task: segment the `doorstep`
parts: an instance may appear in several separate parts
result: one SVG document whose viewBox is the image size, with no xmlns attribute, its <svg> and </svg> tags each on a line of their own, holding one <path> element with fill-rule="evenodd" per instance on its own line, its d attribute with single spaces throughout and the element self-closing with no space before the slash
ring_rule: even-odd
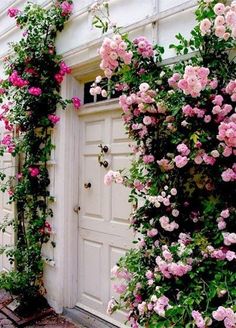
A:
<svg viewBox="0 0 236 328">
<path fill-rule="evenodd" d="M 85 310 L 78 307 L 76 307 L 72 309 L 66 308 L 64 308 L 63 315 L 69 318 L 74 322 L 79 324 L 81 326 L 78 327 L 84 328 L 81 325 L 85 328 L 119 328 L 119 327 L 108 322 Z"/>
</svg>

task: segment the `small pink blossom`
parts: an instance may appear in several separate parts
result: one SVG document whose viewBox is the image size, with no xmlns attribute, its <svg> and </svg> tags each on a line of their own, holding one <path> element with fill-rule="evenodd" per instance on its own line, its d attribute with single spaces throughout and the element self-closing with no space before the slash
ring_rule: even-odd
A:
<svg viewBox="0 0 236 328">
<path fill-rule="evenodd" d="M 42 93 L 42 92 L 41 88 L 37 87 L 30 87 L 28 90 L 29 94 L 36 96 L 40 96 Z"/>
<path fill-rule="evenodd" d="M 16 8 L 9 8 L 8 11 L 8 16 L 12 18 L 16 16 L 20 13 L 20 10 Z"/>
<path fill-rule="evenodd" d="M 214 7 L 214 11 L 216 15 L 221 15 L 225 13 L 225 7 L 223 3 L 217 3 Z"/>
<path fill-rule="evenodd" d="M 54 114 L 49 114 L 48 117 L 49 120 L 54 124 L 58 123 L 60 121 L 60 117 Z"/>
<path fill-rule="evenodd" d="M 30 167 L 29 170 L 30 175 L 33 177 L 37 177 L 38 176 L 40 172 L 38 168 L 36 167 Z"/>
<path fill-rule="evenodd" d="M 75 109 L 79 109 L 81 105 L 81 100 L 77 97 L 73 97 L 72 99 L 73 105 Z"/>
<path fill-rule="evenodd" d="M 185 156 L 183 156 L 179 155 L 174 158 L 175 163 L 178 168 L 182 168 L 183 167 L 188 163 L 189 159 Z"/>
<path fill-rule="evenodd" d="M 73 9 L 73 5 L 67 1 L 63 1 L 60 6 L 62 10 L 62 16 L 65 16 L 70 15 Z"/>
</svg>

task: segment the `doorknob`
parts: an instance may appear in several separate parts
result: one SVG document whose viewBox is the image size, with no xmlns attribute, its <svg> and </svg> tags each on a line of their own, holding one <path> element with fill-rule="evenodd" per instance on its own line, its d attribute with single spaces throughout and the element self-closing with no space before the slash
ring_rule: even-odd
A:
<svg viewBox="0 0 236 328">
<path fill-rule="evenodd" d="M 88 183 L 84 183 L 84 188 L 86 189 L 90 189 L 91 187 L 91 183 L 89 181 Z"/>
<path fill-rule="evenodd" d="M 80 206 L 78 205 L 76 205 L 73 209 L 75 213 L 77 213 L 78 214 L 80 210 Z"/>
<path fill-rule="evenodd" d="M 109 149 L 110 148 L 106 145 L 102 146 L 104 145 L 101 144 L 97 146 L 100 148 L 101 148 L 101 152 L 103 153 L 107 153 Z"/>
</svg>

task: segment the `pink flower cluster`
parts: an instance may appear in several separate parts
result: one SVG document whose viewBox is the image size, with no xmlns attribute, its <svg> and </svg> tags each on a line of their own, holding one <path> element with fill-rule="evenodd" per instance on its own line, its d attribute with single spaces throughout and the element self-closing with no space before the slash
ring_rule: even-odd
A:
<svg viewBox="0 0 236 328">
<path fill-rule="evenodd" d="M 214 21 L 209 20 L 211 19 L 206 18 L 201 21 L 200 26 L 200 30 L 202 35 L 210 34 L 213 28 L 215 36 L 219 38 L 223 39 L 226 41 L 231 37 L 235 39 L 236 37 L 236 1 L 232 1 L 231 6 L 226 6 L 222 3 L 217 3 L 214 7 L 214 11 L 217 16 L 216 17 Z"/>
<path fill-rule="evenodd" d="M 174 230 L 179 228 L 179 225 L 174 221 L 170 222 L 170 221 L 169 217 L 165 216 L 161 216 L 163 217 L 160 217 L 159 221 L 162 228 L 166 231 L 170 232 L 174 231 Z"/>
<path fill-rule="evenodd" d="M 214 22 L 214 32 L 217 37 L 222 38 L 227 41 L 230 37 L 234 38 L 235 40 L 236 36 L 236 1 L 232 1 L 231 6 L 226 6 L 222 3 L 217 3 L 214 8 L 214 11 L 217 16 Z"/>
<path fill-rule="evenodd" d="M 226 209 L 224 210 L 219 214 L 221 215 L 217 218 L 218 228 L 220 230 L 222 230 L 226 228 L 226 224 L 225 219 L 229 217 L 230 215 L 229 211 L 230 210 Z"/>
<path fill-rule="evenodd" d="M 37 177 L 38 176 L 40 172 L 38 168 L 36 167 L 30 167 L 29 170 L 30 175 L 33 177 Z"/>
<path fill-rule="evenodd" d="M 63 80 L 65 75 L 71 73 L 71 68 L 68 66 L 66 64 L 63 60 L 60 64 L 60 70 L 57 74 L 56 73 L 54 77 L 55 79 L 58 83 L 62 83 Z"/>
<path fill-rule="evenodd" d="M 21 87 L 20 88 L 25 86 L 29 84 L 29 82 L 25 80 L 24 80 L 19 76 L 17 71 L 13 71 L 13 73 L 9 76 L 9 80 L 12 84 L 13 85 L 17 87 Z"/>
<path fill-rule="evenodd" d="M 39 96 L 43 93 L 42 92 L 41 88 L 37 87 L 30 87 L 28 90 L 29 94 L 33 95 L 34 96 Z"/>
<path fill-rule="evenodd" d="M 221 176 L 223 181 L 225 182 L 236 181 L 236 164 L 234 164 L 232 168 L 229 168 L 222 172 Z"/>
<path fill-rule="evenodd" d="M 1 141 L 2 144 L 6 147 L 8 152 L 11 153 L 14 151 L 15 147 L 15 145 L 13 141 L 12 136 L 8 134 L 9 135 L 5 135 Z"/>
<path fill-rule="evenodd" d="M 157 269 L 157 271 L 160 271 L 163 275 L 165 278 L 169 279 L 173 277 L 181 277 L 189 272 L 192 268 L 192 266 L 188 264 L 185 264 L 180 261 L 176 263 L 171 261 L 170 262 L 164 261 L 159 255 L 156 259 Z"/>
<path fill-rule="evenodd" d="M 236 253 L 233 251 L 228 250 L 223 248 L 221 249 L 215 249 L 211 246 L 208 246 L 207 249 L 210 254 L 211 258 L 214 258 L 218 260 L 227 260 L 231 262 L 232 261 L 235 259 L 236 259 Z"/>
<path fill-rule="evenodd" d="M 203 118 L 205 114 L 205 110 L 204 109 L 200 109 L 196 107 L 193 108 L 188 104 L 186 105 L 182 108 L 182 111 L 185 117 L 192 117 L 197 116 L 199 118 Z"/>
<path fill-rule="evenodd" d="M 99 51 L 99 53 L 102 59 L 100 66 L 101 69 L 104 70 L 104 73 L 107 78 L 111 78 L 112 74 L 119 65 L 119 61 L 123 62 L 127 65 L 131 63 L 131 61 L 133 54 L 131 51 L 127 51 L 127 42 L 123 41 L 121 36 L 117 34 L 118 35 L 114 35 L 113 39 L 105 38 L 101 47 Z"/>
<path fill-rule="evenodd" d="M 8 9 L 8 16 L 12 18 L 16 16 L 20 13 L 20 10 L 16 8 L 12 8 L 14 7 Z"/>
<path fill-rule="evenodd" d="M 236 147 L 236 122 L 230 121 L 228 122 L 221 122 L 220 127 L 219 125 L 217 139 L 224 142 L 228 147 Z"/>
<path fill-rule="evenodd" d="M 149 58 L 153 56 L 154 54 L 153 48 L 152 44 L 148 41 L 146 37 L 141 36 L 137 38 L 132 42 L 136 45 L 137 45 L 137 50 L 140 55 L 142 55 L 143 58 Z"/>
<path fill-rule="evenodd" d="M 230 95 L 231 95 L 232 102 L 233 100 L 235 103 L 236 99 L 236 80 L 232 80 L 227 84 L 226 89 L 225 91 Z"/>
<path fill-rule="evenodd" d="M 204 320 L 200 312 L 198 311 L 194 311 L 196 310 L 192 311 L 192 316 L 195 322 L 195 325 L 199 328 L 205 328 L 206 325 Z"/>
<path fill-rule="evenodd" d="M 151 299 L 154 301 L 153 308 L 153 310 L 160 316 L 164 317 L 165 315 L 165 311 L 169 309 L 170 307 L 169 303 L 169 299 L 165 296 L 164 295 L 156 299 L 155 298 Z"/>
<path fill-rule="evenodd" d="M 48 117 L 49 120 L 54 124 L 58 123 L 60 121 L 60 117 L 54 114 L 49 114 Z"/>
<path fill-rule="evenodd" d="M 208 68 L 202 67 L 185 66 L 185 72 L 182 79 L 179 80 L 177 85 L 179 89 L 183 91 L 185 95 L 189 95 L 189 93 L 192 97 L 196 97 L 200 96 L 200 92 L 207 86 L 208 82 L 208 76 L 210 72 Z M 177 81 L 176 77 L 173 76 L 172 79 Z"/>
<path fill-rule="evenodd" d="M 217 310 L 212 312 L 212 314 L 213 318 L 217 321 L 224 321 L 224 327 L 227 328 L 235 328 L 236 326 L 236 314 L 231 308 L 227 308 L 220 306 Z"/>
<path fill-rule="evenodd" d="M 115 265 L 111 270 L 112 279 L 113 278 L 123 279 L 127 281 L 129 281 L 130 280 L 132 276 L 126 269 L 122 268 L 118 267 L 120 266 Z"/>
<path fill-rule="evenodd" d="M 120 172 L 116 171 L 114 171 L 110 170 L 104 177 L 104 184 L 108 186 L 112 184 L 113 180 L 115 183 L 122 184 L 123 182 L 123 178 Z"/>
<path fill-rule="evenodd" d="M 224 243 L 226 246 L 230 246 L 232 244 L 236 244 L 236 233 L 232 233 L 226 232 L 224 234 L 223 232 Z"/>
<path fill-rule="evenodd" d="M 62 11 L 62 16 L 65 16 L 70 15 L 73 9 L 73 5 L 67 1 L 63 1 L 60 5 L 60 7 Z"/>
</svg>

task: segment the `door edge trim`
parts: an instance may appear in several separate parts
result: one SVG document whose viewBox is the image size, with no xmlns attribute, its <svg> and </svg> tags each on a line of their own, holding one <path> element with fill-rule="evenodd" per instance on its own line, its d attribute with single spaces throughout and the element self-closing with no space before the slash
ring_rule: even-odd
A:
<svg viewBox="0 0 236 328">
<path fill-rule="evenodd" d="M 74 308 L 64 308 L 62 313 L 76 323 L 82 324 L 84 327 L 91 328 L 120 328 L 121 326 L 118 326 L 112 323 L 107 321 L 103 318 L 99 317 L 92 313 L 87 311 L 79 306 L 75 306 Z M 123 324 L 122 326 L 125 327 Z"/>
</svg>

